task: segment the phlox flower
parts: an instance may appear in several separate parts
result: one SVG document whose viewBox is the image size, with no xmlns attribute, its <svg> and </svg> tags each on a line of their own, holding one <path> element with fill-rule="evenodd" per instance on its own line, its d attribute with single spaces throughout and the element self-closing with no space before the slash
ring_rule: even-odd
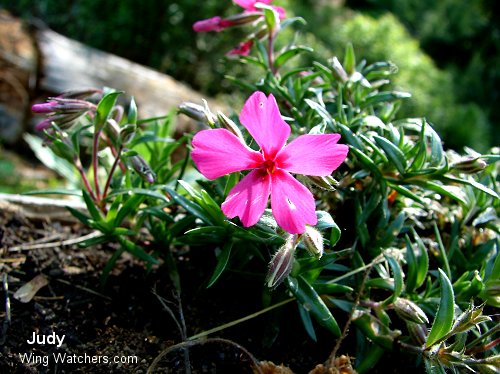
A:
<svg viewBox="0 0 500 374">
<path fill-rule="evenodd" d="M 275 99 L 272 94 L 267 97 L 263 92 L 255 92 L 245 103 L 240 116 L 240 120 L 260 148 L 260 151 L 253 150 L 238 137 L 226 129 L 213 129 L 199 131 L 193 138 L 192 143 L 193 147 L 192 158 L 201 173 L 209 179 L 214 179 L 233 172 L 251 170 L 231 191 L 222 205 L 222 211 L 229 218 L 239 217 L 245 227 L 251 226 L 257 223 L 265 210 L 270 196 L 272 212 L 278 225 L 288 232 L 294 234 L 304 233 L 306 225 L 315 225 L 317 221 L 315 210 L 315 200 L 311 192 L 295 178 L 291 174 L 300 174 L 314 176 L 328 176 L 346 159 L 349 147 L 337 143 L 340 138 L 340 134 L 312 134 L 302 135 L 286 144 L 291 131 L 289 126 L 282 118 Z"/>
</svg>

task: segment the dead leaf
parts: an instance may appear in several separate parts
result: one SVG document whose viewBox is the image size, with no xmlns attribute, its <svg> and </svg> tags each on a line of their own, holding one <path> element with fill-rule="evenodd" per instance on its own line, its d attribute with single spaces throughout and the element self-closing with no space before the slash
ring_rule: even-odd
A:
<svg viewBox="0 0 500 374">
<path fill-rule="evenodd" d="M 32 300 L 32 299 L 41 288 L 45 286 L 49 283 L 48 279 L 42 274 L 39 274 L 27 283 L 20 287 L 14 294 L 14 298 L 23 303 L 27 303 Z"/>
</svg>

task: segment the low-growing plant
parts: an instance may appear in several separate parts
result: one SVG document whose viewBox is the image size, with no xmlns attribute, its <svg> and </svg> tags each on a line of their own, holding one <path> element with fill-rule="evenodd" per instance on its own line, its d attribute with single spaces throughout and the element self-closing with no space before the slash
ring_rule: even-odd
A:
<svg viewBox="0 0 500 374">
<path fill-rule="evenodd" d="M 484 155 L 467 148 L 464 155 L 444 149 L 440 138 L 426 118 L 398 118 L 398 109 L 411 94 L 384 89 L 397 69 L 389 61 L 370 64 L 356 60 L 352 46 L 347 45 L 343 63 L 334 57 L 325 65 L 314 60 L 310 66 L 297 67 L 289 63 L 296 56 L 312 52 L 308 46 L 295 45 L 294 40 L 277 50 L 275 42 L 282 30 L 303 19 L 286 17 L 285 10 L 263 2 L 238 0 L 244 11 L 228 18 L 214 17 L 194 24 L 197 32 L 220 31 L 234 27 L 248 28 L 247 38 L 230 52 L 231 60 L 253 65 L 262 71 L 262 79 L 252 82 L 229 78 L 248 96 L 238 118 L 219 112 L 214 114 L 205 103 L 182 103 L 177 111 L 207 126 L 203 131 L 172 139 L 173 114 L 161 119 L 139 120 L 133 99 L 125 111 L 117 102 L 119 91 L 65 93 L 33 108 L 50 116 L 41 125 L 50 149 L 75 167 L 83 183 L 81 194 L 88 212 L 70 210 L 80 221 L 100 233 L 82 245 L 115 242 L 120 244 L 103 273 L 105 277 L 121 254 L 126 250 L 150 266 L 165 265 L 179 293 L 182 288 L 172 249 L 180 245 L 213 247 L 218 262 L 207 285 L 223 281 L 227 269 L 249 269 L 261 279 L 264 293 L 271 292 L 265 311 L 295 299 L 307 334 L 315 341 L 317 325 L 332 333 L 332 352 L 325 365 L 333 368 L 341 350 L 356 359 L 353 365 L 358 372 L 366 372 L 394 347 L 419 355 L 428 373 L 468 370 L 490 373 L 498 370 L 498 326 L 494 310 L 500 305 L 498 289 L 500 276 L 499 242 L 498 148 Z M 345 348 L 342 344 L 348 334 L 356 335 L 356 347 Z M 175 150 L 183 150 L 184 157 L 174 162 L 172 156 Z"/>
</svg>

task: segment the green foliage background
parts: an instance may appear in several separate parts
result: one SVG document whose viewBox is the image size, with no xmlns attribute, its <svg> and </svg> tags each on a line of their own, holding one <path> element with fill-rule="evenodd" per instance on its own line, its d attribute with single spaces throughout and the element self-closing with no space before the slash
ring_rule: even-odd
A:
<svg viewBox="0 0 500 374">
<path fill-rule="evenodd" d="M 500 43 L 499 16 L 493 0 L 474 0 L 467 2 L 455 0 L 432 1 L 390 0 L 354 0 L 346 1 L 278 0 L 274 3 L 285 7 L 289 13 L 303 17 L 308 23 L 302 29 L 299 37 L 303 44 L 312 44 L 325 60 L 334 55 L 342 56 L 345 44 L 352 41 L 358 58 L 365 58 L 368 63 L 383 60 L 393 61 L 400 69 L 394 81 L 395 88 L 412 92 L 413 97 L 403 109 L 402 115 L 408 116 L 425 114 L 441 133 L 446 147 L 457 148 L 467 145 L 483 151 L 500 143 L 500 135 L 495 129 L 500 119 L 495 107 L 499 105 L 500 77 Z M 237 75 L 240 68 L 235 66 L 229 72 L 223 62 L 223 55 L 241 39 L 240 30 L 230 29 L 217 35 L 197 34 L 192 30 L 192 24 L 197 20 L 218 14 L 222 16 L 238 13 L 240 9 L 229 0 L 220 1 L 210 0 L 201 2 L 192 0 L 168 1 L 156 0 L 108 2 L 97 0 L 77 0 L 69 2 L 54 0 L 0 0 L 0 5 L 18 16 L 40 20 L 56 31 L 95 47 L 155 68 L 180 80 L 209 95 L 229 93 L 236 88 L 223 78 L 225 74 Z"/>
</svg>

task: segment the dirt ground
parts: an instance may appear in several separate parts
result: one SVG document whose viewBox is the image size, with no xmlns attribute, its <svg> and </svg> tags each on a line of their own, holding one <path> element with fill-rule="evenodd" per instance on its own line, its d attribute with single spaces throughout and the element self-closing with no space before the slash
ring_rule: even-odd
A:
<svg viewBox="0 0 500 374">
<path fill-rule="evenodd" d="M 169 306 L 174 313 L 178 314 L 174 293 L 165 269 L 161 266 L 148 272 L 142 264 L 124 255 L 112 272 L 105 286 L 101 285 L 100 273 L 115 248 L 101 246 L 86 248 L 56 245 L 58 241 L 89 234 L 79 224 L 65 225 L 57 223 L 31 220 L 4 212 L 0 217 L 0 246 L 2 250 L 0 261 L 3 287 L 1 306 L 2 327 L 0 373 L 146 373 L 155 358 L 163 351 L 181 341 L 179 329 L 164 305 Z M 293 365 L 298 372 L 307 372 L 328 355 L 328 349 L 319 350 L 317 357 L 311 357 L 310 352 L 313 343 L 307 339 L 298 319 L 292 318 L 293 325 L 283 326 L 281 337 L 270 344 L 267 330 L 273 320 L 283 313 L 297 317 L 296 306 L 291 303 L 276 314 L 271 313 L 218 333 L 216 339 L 197 344 L 189 349 L 189 360 L 193 373 L 254 373 L 254 357 Z M 177 254 L 183 285 L 182 303 L 188 336 L 244 316 L 260 309 L 262 304 L 250 284 L 241 283 L 236 285 L 226 278 L 219 286 L 207 290 L 203 283 L 211 274 L 203 274 L 203 269 L 211 269 L 206 264 L 214 261 L 213 252 L 197 249 L 196 253 Z M 186 373 L 184 349 L 175 349 L 156 364 L 154 373 Z M 23 285 L 41 273 L 49 281 L 30 301 L 22 303 L 13 294 Z M 28 344 L 34 333 L 47 336 L 53 333 L 65 337 L 62 346 L 44 344 Z M 293 349 L 291 335 L 299 337 L 299 344 Z M 36 243 L 43 248 L 34 248 Z"/>
<path fill-rule="evenodd" d="M 164 264 L 148 271 L 142 263 L 129 256 L 122 256 L 105 284 L 101 284 L 102 270 L 115 249 L 112 245 L 81 248 L 76 245 L 61 245 L 60 242 L 90 234 L 79 224 L 65 224 L 25 218 L 17 214 L 0 212 L 0 280 L 3 290 L 0 294 L 0 320 L 4 322 L 0 328 L 0 373 L 144 373 L 148 372 L 165 373 L 352 373 L 348 364 L 338 371 L 324 369 L 319 365 L 326 361 L 336 342 L 335 338 L 321 328 L 317 328 L 318 342 L 312 341 L 304 331 L 295 301 L 269 312 L 211 335 L 208 339 L 176 345 L 183 342 L 178 323 L 182 324 L 175 292 Z M 199 247 L 176 253 L 182 285 L 181 304 L 188 337 L 249 315 L 263 309 L 263 298 L 274 295 L 264 292 L 263 279 L 231 273 L 224 274 L 214 286 L 207 289 L 206 284 L 215 266 L 214 249 Z M 24 285 L 41 273 L 48 283 L 26 302 L 19 301 L 14 295 Z M 407 359 L 395 352 L 371 372 L 398 373 L 397 362 L 407 366 Z M 34 335 L 64 337 L 62 344 L 31 344 Z M 354 338 L 349 335 L 340 354 L 352 354 Z M 344 315 L 338 315 L 338 322 L 342 327 Z"/>
</svg>

